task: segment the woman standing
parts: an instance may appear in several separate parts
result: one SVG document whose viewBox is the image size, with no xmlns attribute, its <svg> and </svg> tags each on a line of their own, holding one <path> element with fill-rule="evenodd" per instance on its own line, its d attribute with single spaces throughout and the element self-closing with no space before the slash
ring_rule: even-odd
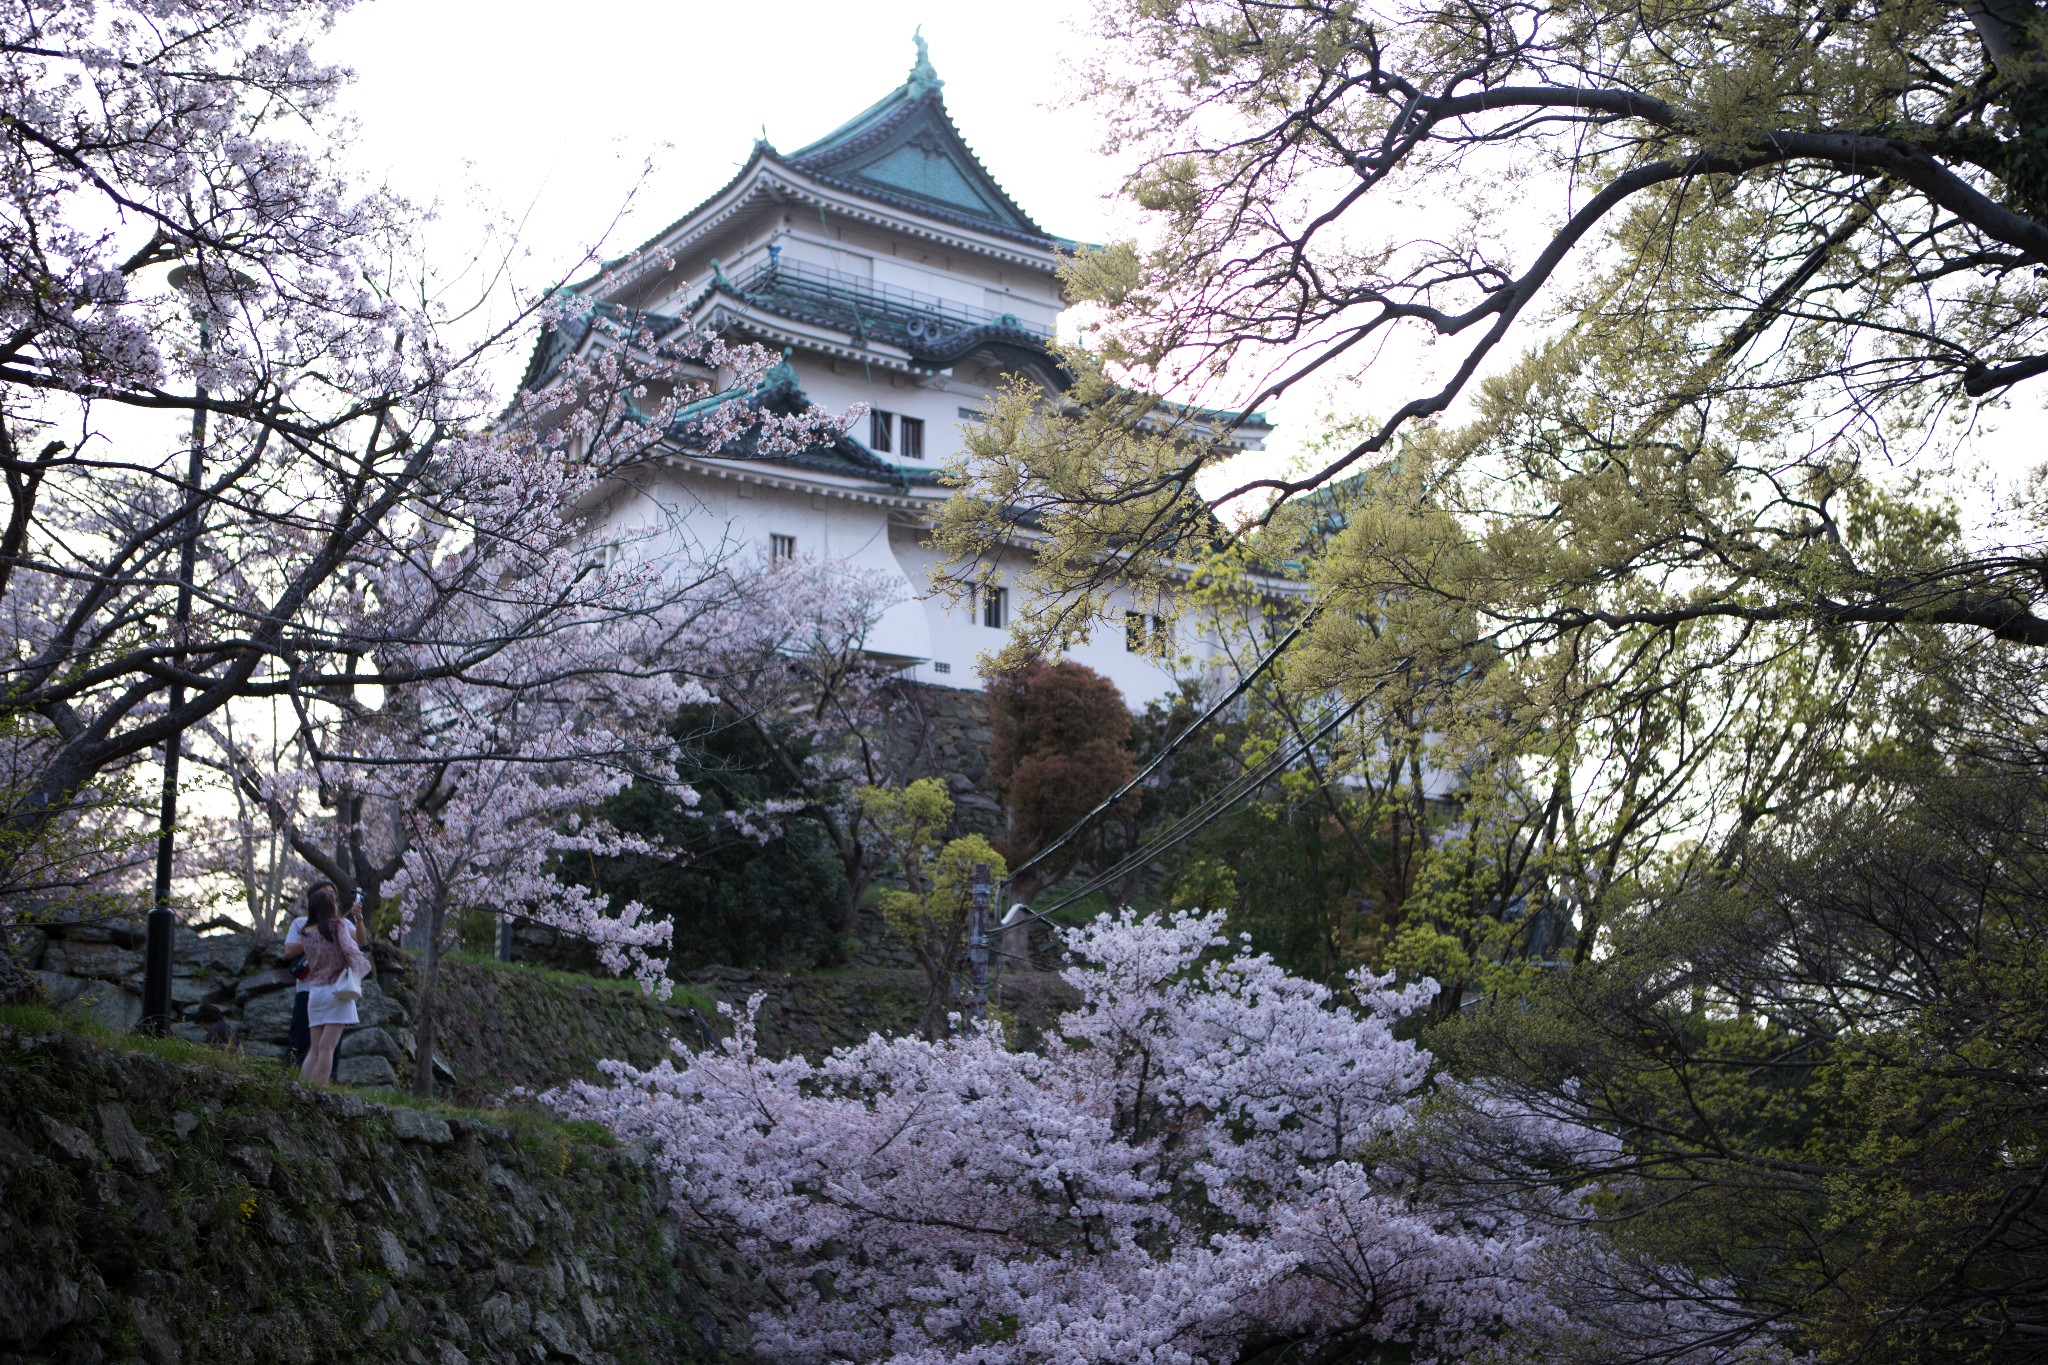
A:
<svg viewBox="0 0 2048 1365">
<path fill-rule="evenodd" d="M 307 923 L 298 940 L 307 960 L 308 1020 L 311 1027 L 311 1048 L 302 1067 L 302 1079 L 323 1082 L 331 1081 L 336 1049 L 344 1027 L 358 1022 L 356 999 L 338 999 L 333 987 L 344 971 L 353 968 L 360 976 L 368 973 L 371 964 L 356 943 L 361 929 L 359 906 L 352 908 L 355 924 L 341 918 L 335 888 L 323 883 L 309 890 Z"/>
</svg>

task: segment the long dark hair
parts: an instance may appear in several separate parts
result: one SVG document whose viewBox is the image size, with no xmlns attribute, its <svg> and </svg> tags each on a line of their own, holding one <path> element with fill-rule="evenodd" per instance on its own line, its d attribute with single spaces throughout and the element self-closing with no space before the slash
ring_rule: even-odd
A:
<svg viewBox="0 0 2048 1365">
<path fill-rule="evenodd" d="M 307 895 L 307 910 L 310 923 L 331 943 L 337 941 L 335 925 L 338 918 L 338 900 L 335 888 L 330 884 L 324 882 L 309 888 Z"/>
</svg>

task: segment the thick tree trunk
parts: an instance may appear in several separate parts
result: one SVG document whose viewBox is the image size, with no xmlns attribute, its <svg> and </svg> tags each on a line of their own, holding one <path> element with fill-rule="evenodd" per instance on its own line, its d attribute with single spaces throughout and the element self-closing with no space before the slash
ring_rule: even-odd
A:
<svg viewBox="0 0 2048 1365">
<path fill-rule="evenodd" d="M 2010 77 L 2031 74 L 2024 70 L 2025 48 L 2029 43 L 2028 27 L 2035 16 L 2035 6 L 2023 0 L 1967 0 L 1963 7 L 1984 46 L 1987 55 L 2001 74 Z"/>
</svg>

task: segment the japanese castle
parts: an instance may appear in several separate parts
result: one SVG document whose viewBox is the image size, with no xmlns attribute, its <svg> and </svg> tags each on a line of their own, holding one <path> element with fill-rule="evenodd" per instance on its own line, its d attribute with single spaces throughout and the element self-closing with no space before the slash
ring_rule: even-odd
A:
<svg viewBox="0 0 2048 1365">
<path fill-rule="evenodd" d="M 737 455 L 692 449 L 681 435 L 609 511 L 626 525 L 676 525 L 698 548 L 723 544 L 763 557 L 805 556 L 899 579 L 902 597 L 868 636 L 868 650 L 901 665 L 905 678 L 931 685 L 979 689 L 976 656 L 1000 646 L 1016 588 L 985 589 L 968 602 L 934 596 L 927 573 L 940 559 L 927 540 L 933 509 L 948 495 L 936 476 L 963 451 L 962 425 L 976 420 L 991 392 L 1021 372 L 1055 392 L 1065 384 L 1049 346 L 1063 304 L 1056 266 L 1075 244 L 1043 230 L 995 181 L 954 126 L 921 36 L 909 80 L 839 128 L 789 154 L 761 141 L 732 180 L 631 255 L 572 287 L 596 308 L 643 319 L 658 333 L 681 326 L 783 350 L 787 358 L 756 401 L 817 405 L 832 412 L 867 403 L 869 417 L 832 445 L 794 455 Z M 1162 651 L 1156 603 L 1131 601 L 1114 623 L 1068 654 L 1115 681 L 1133 708 L 1173 689 L 1158 654 L 1202 646 L 1186 637 Z M 605 342 L 600 331 L 571 322 L 545 337 L 526 382 L 542 383 L 564 354 Z M 1003 581 L 1015 583 L 1031 552 L 1031 533 L 1019 527 L 1011 563 L 996 566 Z M 1234 443 L 1256 450 L 1270 428 L 1256 416 L 1238 423 Z"/>
</svg>

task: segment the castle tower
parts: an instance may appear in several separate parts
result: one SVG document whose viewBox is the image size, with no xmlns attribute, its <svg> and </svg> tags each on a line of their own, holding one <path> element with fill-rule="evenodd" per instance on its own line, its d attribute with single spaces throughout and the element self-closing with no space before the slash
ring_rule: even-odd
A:
<svg viewBox="0 0 2048 1365">
<path fill-rule="evenodd" d="M 962 428 L 1009 377 L 1025 372 L 1055 391 L 1065 380 L 1048 346 L 1063 306 L 1057 272 L 1061 255 L 1076 245 L 1043 230 L 978 160 L 947 112 L 941 82 L 919 36 L 915 63 L 905 83 L 825 136 L 787 154 L 760 140 L 733 179 L 629 256 L 573 287 L 595 307 L 631 312 L 659 332 L 684 327 L 785 350 L 772 402 L 812 402 L 834 411 L 865 402 L 871 415 L 832 446 L 789 456 L 710 454 L 676 445 L 613 515 L 651 522 L 658 514 L 687 528 L 701 546 L 730 538 L 765 555 L 798 553 L 900 578 L 903 597 L 869 636 L 871 650 L 900 664 L 909 679 L 940 686 L 980 687 L 973 660 L 1001 643 L 1015 587 L 957 604 L 932 597 L 927 573 L 939 558 L 925 541 L 934 507 L 947 496 L 936 475 L 963 452 Z M 1116 628 L 1076 648 L 1070 656 L 1113 678 L 1133 707 L 1171 690 L 1173 680 L 1125 630 Z M 542 384 L 563 355 L 596 340 L 567 324 L 544 339 L 526 382 Z M 1236 428 L 1239 444 L 1255 449 L 1268 428 L 1255 418 Z M 1029 558 L 1028 537 L 1019 536 L 1016 564 L 998 566 L 1012 583 Z M 1132 603 L 1135 618 L 1149 621 L 1150 604 Z"/>
</svg>

